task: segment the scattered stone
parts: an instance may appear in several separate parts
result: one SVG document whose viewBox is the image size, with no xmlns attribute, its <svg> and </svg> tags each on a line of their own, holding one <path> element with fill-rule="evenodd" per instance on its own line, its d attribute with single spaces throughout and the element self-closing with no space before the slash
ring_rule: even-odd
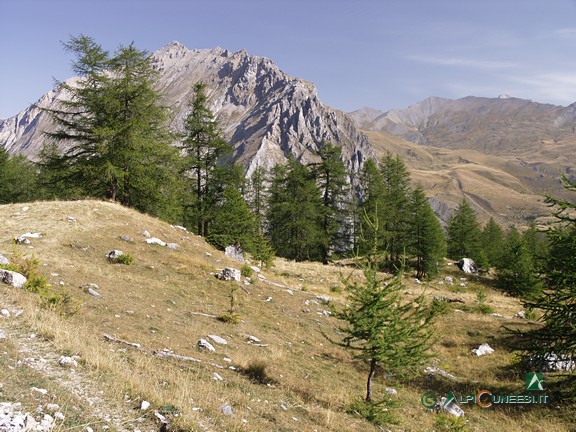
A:
<svg viewBox="0 0 576 432">
<path fill-rule="evenodd" d="M 325 304 L 331 303 L 332 299 L 330 296 L 324 295 L 317 295 L 316 298 L 318 300 Z"/>
<path fill-rule="evenodd" d="M 233 415 L 232 407 L 229 405 L 224 405 L 220 407 L 220 411 L 225 415 Z"/>
<path fill-rule="evenodd" d="M 218 373 L 214 372 L 212 375 L 212 379 L 216 381 L 223 381 L 223 379 Z"/>
<path fill-rule="evenodd" d="M 0 269 L 0 280 L 4 283 L 12 286 L 16 288 L 22 288 L 27 281 L 27 278 L 21 274 L 13 271 Z"/>
<path fill-rule="evenodd" d="M 167 243 L 158 238 L 152 237 L 153 238 L 148 238 L 144 241 L 148 244 L 156 244 L 161 246 L 164 247 L 168 244 Z"/>
<path fill-rule="evenodd" d="M 0 339 L 6 339 L 6 336 L 4 332 L 2 332 L 4 331 L 0 329 Z"/>
<path fill-rule="evenodd" d="M 58 411 L 54 413 L 54 419 L 57 420 L 64 421 L 65 419 L 65 418 L 64 414 Z"/>
<path fill-rule="evenodd" d="M 558 355 L 554 353 L 545 353 L 539 356 L 534 356 L 529 359 L 529 362 L 539 369 L 544 372 L 569 371 L 576 370 L 576 361 L 569 356 L 565 355 Z"/>
<path fill-rule="evenodd" d="M 395 395 L 398 393 L 396 389 L 394 388 L 387 388 L 385 389 L 388 394 L 392 394 Z"/>
<path fill-rule="evenodd" d="M 498 313 L 491 313 L 488 315 L 498 317 L 503 317 L 503 315 Z"/>
<path fill-rule="evenodd" d="M 68 216 L 67 219 L 68 222 L 75 223 L 77 222 L 76 218 L 71 216 Z"/>
<path fill-rule="evenodd" d="M 14 238 L 14 242 L 17 244 L 23 244 L 28 245 L 30 244 L 30 240 L 24 237 L 21 236 Z"/>
<path fill-rule="evenodd" d="M 101 297 L 101 294 L 94 289 L 99 287 L 94 283 L 90 283 L 89 285 L 80 286 L 80 290 L 81 289 L 86 293 L 92 296 L 99 297 Z"/>
<path fill-rule="evenodd" d="M 25 206 L 23 207 L 22 207 L 21 211 L 23 212 L 27 212 L 29 210 L 29 206 Z"/>
<path fill-rule="evenodd" d="M 259 278 L 264 280 L 265 279 L 267 278 L 262 274 L 260 273 L 256 276 Z"/>
<path fill-rule="evenodd" d="M 421 284 L 421 281 L 417 278 L 414 279 L 414 280 L 417 284 Z"/>
<path fill-rule="evenodd" d="M 262 270 L 258 267 L 256 266 L 252 266 L 250 267 L 254 272 L 258 273 Z"/>
<path fill-rule="evenodd" d="M 9 265 L 10 263 L 10 261 L 4 255 L 0 254 L 0 265 Z"/>
<path fill-rule="evenodd" d="M 456 303 L 454 302 L 461 303 L 465 303 L 465 301 L 461 299 L 457 298 L 451 298 L 440 296 L 434 296 L 435 301 L 436 300 L 445 302 L 450 303 Z"/>
<path fill-rule="evenodd" d="M 229 344 L 228 343 L 226 340 L 219 336 L 215 335 L 208 335 L 208 339 L 209 338 L 213 341 L 218 344 L 225 345 Z"/>
<path fill-rule="evenodd" d="M 240 264 L 244 264 L 245 262 L 241 246 L 237 245 L 230 245 L 225 248 L 225 256 L 226 256 L 240 263 Z"/>
<path fill-rule="evenodd" d="M 449 283 L 453 283 L 453 278 L 450 276 L 446 276 L 444 279 L 445 281 Z"/>
<path fill-rule="evenodd" d="M 517 313 L 514 316 L 514 317 L 522 319 L 526 319 L 526 316 L 524 311 L 521 311 Z"/>
<path fill-rule="evenodd" d="M 293 296 L 294 294 L 292 290 L 290 289 L 286 289 L 285 292 L 286 292 L 290 295 Z"/>
<path fill-rule="evenodd" d="M 258 338 L 252 335 L 248 335 L 247 338 L 249 342 L 260 343 L 261 343 L 261 340 Z"/>
<path fill-rule="evenodd" d="M 177 229 L 181 230 L 185 232 L 188 232 L 186 228 L 182 226 L 176 225 L 171 225 L 171 227 Z"/>
<path fill-rule="evenodd" d="M 474 274 L 478 273 L 478 268 L 476 264 L 472 259 L 468 258 L 461 258 L 456 264 L 460 270 L 464 272 L 465 273 L 469 273 Z"/>
<path fill-rule="evenodd" d="M 106 254 L 106 256 L 107 258 L 110 263 L 117 263 L 120 256 L 124 255 L 123 251 L 119 250 L 113 250 Z"/>
<path fill-rule="evenodd" d="M 134 240 L 129 236 L 125 235 L 121 235 L 120 237 L 119 235 L 119 239 L 127 242 L 133 242 Z"/>
<path fill-rule="evenodd" d="M 202 338 L 197 343 L 198 347 L 202 348 L 203 349 L 207 349 L 208 351 L 215 352 L 216 350 L 213 345 L 209 342 Z"/>
<path fill-rule="evenodd" d="M 31 391 L 39 393 L 43 395 L 45 395 L 49 392 L 45 389 L 43 389 L 35 387 L 31 387 L 30 389 Z"/>
<path fill-rule="evenodd" d="M 282 403 L 279 405 L 282 410 L 284 411 L 288 411 L 288 409 L 284 403 Z"/>
<path fill-rule="evenodd" d="M 1 315 L 6 318 L 10 318 L 11 315 L 8 309 L 6 309 L 4 308 L 0 310 L 0 315 Z"/>
<path fill-rule="evenodd" d="M 46 411 L 50 413 L 51 412 L 55 412 L 59 410 L 60 410 L 60 406 L 57 404 L 51 403 L 47 403 L 45 407 Z"/>
<path fill-rule="evenodd" d="M 24 313 L 24 311 L 19 309 L 15 310 L 13 310 L 12 313 L 13 317 L 17 317 Z"/>
<path fill-rule="evenodd" d="M 209 252 L 205 252 L 206 256 L 210 257 L 213 255 Z"/>
<path fill-rule="evenodd" d="M 233 360 L 227 357 L 224 357 L 223 360 L 224 361 L 228 363 L 231 363 L 232 361 Z"/>
<path fill-rule="evenodd" d="M 58 361 L 59 364 L 64 367 L 77 367 L 78 365 L 77 361 L 72 357 L 66 356 L 61 356 L 59 360 Z"/>
<path fill-rule="evenodd" d="M 485 344 L 481 344 L 478 348 L 472 350 L 472 353 L 476 354 L 478 356 L 486 355 L 494 353 L 494 349 L 490 347 L 487 343 L 483 343 Z"/>
<path fill-rule="evenodd" d="M 180 245 L 176 243 L 167 243 L 166 245 L 168 249 L 176 250 L 180 248 Z"/>
<path fill-rule="evenodd" d="M 424 373 L 432 375 L 439 375 L 454 381 L 458 381 L 460 380 L 453 375 L 442 369 L 435 366 L 429 366 L 424 369 Z"/>
<path fill-rule="evenodd" d="M 28 232 L 19 236 L 19 237 L 30 238 L 41 238 L 42 236 L 42 234 L 37 232 L 35 233 Z"/>
<path fill-rule="evenodd" d="M 233 280 L 240 281 L 241 279 L 241 274 L 240 270 L 228 267 L 223 269 L 215 276 L 220 280 L 229 281 Z"/>
<path fill-rule="evenodd" d="M 140 234 L 143 234 L 141 235 L 148 238 L 152 236 L 150 234 L 149 232 L 145 230 L 146 231 L 144 231 Z"/>
<path fill-rule="evenodd" d="M 141 403 L 140 410 L 147 410 L 150 406 L 150 402 L 143 400 Z"/>
</svg>

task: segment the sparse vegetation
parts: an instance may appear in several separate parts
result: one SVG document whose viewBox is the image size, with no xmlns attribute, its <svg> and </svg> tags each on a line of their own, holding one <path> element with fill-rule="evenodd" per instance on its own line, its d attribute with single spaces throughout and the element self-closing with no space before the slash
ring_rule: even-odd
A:
<svg viewBox="0 0 576 432">
<path fill-rule="evenodd" d="M 132 254 L 128 253 L 123 253 L 123 254 L 117 257 L 116 261 L 118 264 L 129 265 L 133 265 L 135 262 L 135 258 Z"/>
</svg>

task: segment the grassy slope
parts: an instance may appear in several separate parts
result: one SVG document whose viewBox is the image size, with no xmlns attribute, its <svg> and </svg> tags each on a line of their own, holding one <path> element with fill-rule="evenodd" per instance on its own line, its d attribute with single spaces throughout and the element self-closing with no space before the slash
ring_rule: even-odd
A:
<svg viewBox="0 0 576 432">
<path fill-rule="evenodd" d="M 25 314 L 0 324 L 19 334 L 36 333 L 59 354 L 79 354 L 82 360 L 79 369 L 127 421 L 141 416 L 137 409 L 140 400 L 150 400 L 153 409 L 177 407 L 179 414 L 171 424 L 191 430 L 301 431 L 356 430 L 379 430 L 368 423 L 345 413 L 346 404 L 363 394 L 366 370 L 347 353 L 329 343 L 320 331 L 334 335 L 335 321 L 321 313 L 327 306 L 315 303 L 315 295 L 326 294 L 341 302 L 344 298 L 331 287 L 338 286 L 341 268 L 313 263 L 295 263 L 277 259 L 274 268 L 263 271 L 266 281 L 253 277 L 254 283 L 236 291 L 242 322 L 234 326 L 196 313 L 218 315 L 227 311 L 231 282 L 220 282 L 212 275 L 224 266 L 240 267 L 206 244 L 203 239 L 136 212 L 111 203 L 93 201 L 31 203 L 27 212 L 21 210 L 24 205 L 0 205 L 0 252 L 11 258 L 15 254 L 33 254 L 41 261 L 41 271 L 56 285 L 61 284 L 81 306 L 78 313 L 66 318 L 36 306 L 35 296 L 0 284 L 2 303 L 25 309 Z M 378 374 L 375 391 L 382 396 L 385 387 L 397 387 L 399 425 L 389 427 L 393 430 L 431 431 L 437 419 L 420 405 L 420 395 L 427 390 L 464 392 L 482 388 L 523 392 L 524 378 L 508 368 L 512 357 L 500 326 L 505 323 L 528 327 L 534 325 L 526 321 L 451 310 L 439 320 L 438 360 L 432 362 L 462 379 L 459 383 L 421 376 L 404 383 Z M 482 408 L 465 406 L 469 430 L 496 430 L 505 424 L 508 431 L 570 431 L 567 409 Z M 512 315 L 521 309 L 518 301 L 487 288 L 480 281 L 468 280 L 465 288 L 432 283 L 426 287 L 406 278 L 407 299 L 425 287 L 428 294 L 461 298 L 473 307 L 477 289 L 486 289 L 489 305 L 502 315 Z M 1 369 L 0 382 L 18 382 L 21 389 L 51 377 L 30 377 L 28 368 Z M 108 264 L 104 255 L 114 248 L 133 254 L 137 262 L 132 266 Z M 216 353 L 199 351 L 195 342 L 211 333 L 226 338 L 228 346 L 216 345 Z M 38 403 L 6 383 L 1 394 L 3 400 L 20 399 L 32 411 Z M 167 348 L 177 354 L 201 359 L 202 364 L 160 359 L 149 352 Z M 141 233 L 145 230 L 167 242 L 180 243 L 180 249 L 174 250 L 146 244 Z M 242 368 L 265 366 L 265 383 L 257 383 L 238 371 Z M 32 247 L 11 244 L 14 237 L 28 231 L 44 233 L 41 239 L 32 239 Z M 17 341 L 6 339 L 4 364 L 11 364 L 20 355 Z M 107 342 L 101 337 L 105 333 L 140 344 L 145 351 Z M 497 352 L 489 357 L 473 357 L 469 350 L 487 341 Z M 78 287 L 95 282 L 102 298 L 91 297 Z M 76 400 L 75 392 L 58 387 L 59 400 Z M 98 407 L 80 406 L 79 417 L 89 418 Z M 235 414 L 226 417 L 218 409 L 230 403 Z M 451 265 L 444 272 L 457 280 L 462 275 Z M 247 335 L 257 336 L 266 347 L 248 343 Z M 70 428 L 87 424 L 70 416 Z M 133 242 L 120 241 L 121 234 L 134 238 Z M 213 381 L 214 371 L 221 375 L 224 381 Z M 153 415 L 146 413 L 147 422 L 153 422 Z M 95 423 L 97 431 L 103 423 Z"/>
<path fill-rule="evenodd" d="M 540 222 L 546 222 L 549 214 L 541 194 L 545 192 L 562 196 L 562 189 L 558 180 L 560 170 L 556 176 L 544 176 L 536 170 L 522 166 L 514 159 L 485 154 L 471 150 L 456 150 L 417 145 L 383 132 L 365 132 L 373 146 L 377 154 L 383 154 L 387 150 L 402 156 L 410 170 L 413 181 L 422 183 L 428 196 L 437 198 L 441 201 L 456 206 L 465 198 L 477 204 L 477 208 L 485 211 L 479 215 L 483 222 L 491 216 L 506 226 L 511 223 L 522 225 L 526 224 L 526 218 L 536 218 Z M 544 145 L 540 151 L 546 150 Z"/>
</svg>

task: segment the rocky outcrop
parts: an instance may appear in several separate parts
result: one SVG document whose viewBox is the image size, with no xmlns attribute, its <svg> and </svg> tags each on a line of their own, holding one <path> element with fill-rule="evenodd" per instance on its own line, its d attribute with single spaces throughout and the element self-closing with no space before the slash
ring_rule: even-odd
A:
<svg viewBox="0 0 576 432">
<path fill-rule="evenodd" d="M 161 73 L 157 86 L 164 96 L 163 103 L 170 107 L 174 113 L 173 128 L 182 131 L 184 119 L 189 111 L 189 103 L 193 95 L 192 85 L 200 81 L 206 82 L 210 107 L 217 117 L 224 135 L 234 146 L 234 157 L 246 167 L 249 175 L 256 166 L 272 167 L 276 162 L 283 162 L 290 153 L 305 164 L 316 159 L 314 152 L 324 140 L 343 146 L 342 157 L 348 168 L 354 171 L 359 169 L 366 158 L 374 156 L 366 137 L 359 133 L 352 121 L 342 112 L 330 108 L 320 102 L 314 85 L 302 79 L 291 77 L 282 71 L 269 59 L 250 55 L 244 50 L 233 52 L 219 48 L 208 50 L 190 50 L 178 42 L 173 42 L 152 54 L 155 69 Z M 33 159 L 38 153 L 45 140 L 42 132 L 55 128 L 38 107 L 53 107 L 56 99 L 68 97 L 57 89 L 46 94 L 33 106 L 19 114 L 0 123 L 0 145 L 6 148 L 9 153 L 22 153 Z"/>
</svg>

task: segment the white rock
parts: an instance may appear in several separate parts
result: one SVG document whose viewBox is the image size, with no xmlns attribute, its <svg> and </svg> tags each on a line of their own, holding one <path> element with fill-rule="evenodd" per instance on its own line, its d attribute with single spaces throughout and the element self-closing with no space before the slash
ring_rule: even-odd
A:
<svg viewBox="0 0 576 432">
<path fill-rule="evenodd" d="M 396 389 L 394 388 L 387 388 L 385 389 L 388 394 L 396 394 L 398 393 Z"/>
<path fill-rule="evenodd" d="M 241 280 L 241 274 L 240 270 L 228 267 L 223 269 L 216 275 L 217 278 L 221 280 L 228 281 L 234 280 L 239 281 Z"/>
<path fill-rule="evenodd" d="M 0 339 L 6 339 L 6 336 L 3 330 L 0 329 Z"/>
<path fill-rule="evenodd" d="M 27 281 L 26 277 L 19 273 L 12 271 L 0 269 L 0 281 L 4 283 L 12 286 L 16 288 L 22 288 Z"/>
<path fill-rule="evenodd" d="M 18 237 L 17 237 L 13 240 L 18 244 L 26 244 L 26 245 L 30 244 L 30 240 L 29 239 L 25 237 L 20 236 Z"/>
<path fill-rule="evenodd" d="M 482 344 L 477 348 L 472 350 L 472 353 L 477 354 L 475 355 L 479 356 L 491 354 L 495 351 L 486 343 L 483 344 Z"/>
<path fill-rule="evenodd" d="M 261 343 L 261 340 L 258 338 L 252 335 L 248 335 L 247 337 L 249 341 L 256 343 Z"/>
<path fill-rule="evenodd" d="M 13 317 L 17 317 L 24 313 L 24 311 L 19 309 L 15 310 L 13 310 L 12 313 Z"/>
<path fill-rule="evenodd" d="M 31 387 L 30 389 L 31 391 L 39 393 L 43 395 L 45 395 L 49 392 L 45 389 L 43 389 L 35 387 Z"/>
<path fill-rule="evenodd" d="M 66 420 L 64 414 L 58 411 L 54 413 L 54 419 L 62 421 Z"/>
<path fill-rule="evenodd" d="M 332 301 L 332 298 L 330 296 L 324 295 L 318 295 L 317 294 L 316 299 L 322 302 L 323 303 L 327 304 Z"/>
<path fill-rule="evenodd" d="M 224 405 L 220 407 L 220 411 L 225 415 L 233 415 L 232 407 L 229 405 Z"/>
<path fill-rule="evenodd" d="M 74 358 L 67 356 L 61 356 L 58 362 L 61 366 L 68 367 L 76 367 L 79 365 L 78 364 Z"/>
<path fill-rule="evenodd" d="M 204 339 L 200 339 L 197 343 L 198 346 L 203 349 L 206 349 L 212 352 L 215 352 L 216 350 L 214 347 L 214 346 Z"/>
<path fill-rule="evenodd" d="M 141 403 L 140 409 L 143 410 L 147 410 L 150 406 L 150 402 L 149 402 L 145 400 L 144 399 Z"/>
<path fill-rule="evenodd" d="M 225 339 L 219 336 L 215 335 L 208 335 L 208 339 L 209 338 L 213 341 L 218 344 L 227 345 L 228 343 Z"/>
<path fill-rule="evenodd" d="M 0 254 L 0 265 L 9 265 L 10 263 L 10 262 L 4 255 Z"/>
<path fill-rule="evenodd" d="M 522 319 L 526 319 L 526 316 L 524 311 L 521 311 L 517 313 L 514 316 L 514 317 Z"/>
<path fill-rule="evenodd" d="M 55 412 L 59 410 L 60 408 L 61 407 L 57 404 L 51 403 L 47 403 L 45 407 L 46 411 L 51 412 Z"/>
<path fill-rule="evenodd" d="M 465 273 L 478 273 L 478 268 L 476 264 L 472 259 L 468 258 L 462 258 L 457 262 L 457 266 Z"/>
<path fill-rule="evenodd" d="M 153 237 L 145 240 L 147 244 L 156 244 L 164 247 L 167 245 L 166 242 L 154 237 Z"/>
<path fill-rule="evenodd" d="M 447 282 L 451 283 L 453 282 L 453 278 L 451 276 L 447 276 L 443 279 Z"/>
<path fill-rule="evenodd" d="M 113 263 L 117 262 L 118 258 L 123 255 L 124 255 L 123 251 L 119 250 L 113 250 L 106 254 L 107 260 Z"/>
<path fill-rule="evenodd" d="M 37 232 L 35 233 L 28 232 L 19 236 L 19 237 L 30 238 L 41 238 L 42 236 L 42 234 Z"/>
<path fill-rule="evenodd" d="M 0 310 L 0 315 L 1 315 L 6 318 L 9 318 L 11 314 L 10 313 L 8 309 L 3 308 L 3 309 Z"/>
<path fill-rule="evenodd" d="M 149 232 L 145 230 L 145 231 L 142 232 L 142 236 L 149 238 L 151 236 Z"/>
<path fill-rule="evenodd" d="M 223 381 L 223 379 L 218 373 L 214 372 L 212 375 L 212 379 L 216 381 Z"/>
<path fill-rule="evenodd" d="M 167 243 L 167 245 L 166 245 L 168 249 L 172 249 L 175 250 L 180 248 L 180 245 L 176 243 Z"/>
<path fill-rule="evenodd" d="M 254 272 L 259 273 L 261 271 L 259 267 L 255 266 L 253 266 L 250 267 Z"/>
<path fill-rule="evenodd" d="M 68 222 L 75 223 L 77 222 L 76 218 L 71 216 L 68 216 L 67 219 Z"/>
</svg>

